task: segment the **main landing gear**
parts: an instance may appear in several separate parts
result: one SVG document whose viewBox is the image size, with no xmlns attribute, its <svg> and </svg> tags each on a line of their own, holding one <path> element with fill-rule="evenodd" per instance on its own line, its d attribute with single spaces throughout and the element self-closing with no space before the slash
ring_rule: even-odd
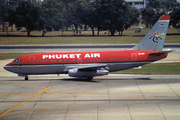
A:
<svg viewBox="0 0 180 120">
<path fill-rule="evenodd" d="M 91 76 L 87 77 L 87 80 L 92 80 L 93 78 L 94 77 Z"/>
</svg>

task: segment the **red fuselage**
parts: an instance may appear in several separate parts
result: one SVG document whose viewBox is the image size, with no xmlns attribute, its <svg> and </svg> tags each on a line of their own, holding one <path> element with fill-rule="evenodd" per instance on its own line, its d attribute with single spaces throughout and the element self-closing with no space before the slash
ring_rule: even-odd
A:
<svg viewBox="0 0 180 120">
<path fill-rule="evenodd" d="M 69 75 L 69 70 L 72 69 L 76 68 L 80 70 L 86 71 L 86 73 L 82 74 L 75 75 L 73 74 L 74 77 L 79 76 L 86 77 L 90 75 L 90 72 L 98 70 L 108 70 L 103 74 L 101 75 L 107 74 L 107 72 L 117 71 L 131 68 L 143 65 L 155 61 L 165 58 L 168 54 L 166 53 L 159 55 L 149 55 L 153 53 L 162 52 L 160 51 L 156 51 L 132 50 L 124 50 L 122 51 L 95 51 L 73 52 L 61 52 L 43 53 L 26 55 L 21 57 L 16 58 L 14 61 L 8 64 L 4 67 L 7 70 L 22 76 L 30 75 L 43 74 L 59 74 L 68 73 Z M 97 76 L 102 74 L 95 74 L 92 76 Z"/>
<path fill-rule="evenodd" d="M 16 58 L 14 61 L 6 65 L 41 65 L 60 64 L 82 64 L 89 63 L 87 64 L 100 63 L 115 63 L 134 62 L 150 62 L 165 58 L 167 55 L 168 54 L 163 54 L 159 56 L 149 56 L 150 53 L 154 53 L 155 51 L 151 51 L 135 50 L 125 50 L 121 51 L 96 51 L 78 52 L 59 52 L 45 53 L 31 54 Z M 156 52 L 160 52 L 161 51 L 156 51 Z M 20 60 L 20 62 L 17 61 Z"/>
</svg>

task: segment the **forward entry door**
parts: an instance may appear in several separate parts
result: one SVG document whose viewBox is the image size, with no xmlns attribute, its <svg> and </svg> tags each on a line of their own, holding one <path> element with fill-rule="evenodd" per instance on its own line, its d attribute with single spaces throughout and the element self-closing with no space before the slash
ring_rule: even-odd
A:
<svg viewBox="0 0 180 120">
<path fill-rule="evenodd" d="M 35 57 L 34 56 L 30 56 L 29 59 L 29 65 L 34 67 L 35 63 Z"/>
</svg>

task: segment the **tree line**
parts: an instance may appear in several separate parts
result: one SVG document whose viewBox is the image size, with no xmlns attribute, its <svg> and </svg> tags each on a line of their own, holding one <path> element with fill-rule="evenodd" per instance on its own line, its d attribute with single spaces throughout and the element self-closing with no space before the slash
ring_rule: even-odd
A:
<svg viewBox="0 0 180 120">
<path fill-rule="evenodd" d="M 18 27 L 25 27 L 29 37 L 31 31 L 36 30 L 42 31 L 42 36 L 46 35 L 46 31 L 59 30 L 63 30 L 61 31 L 67 30 L 68 27 L 71 27 L 72 30 L 74 30 L 74 35 L 78 30 L 78 28 L 82 30 L 82 29 L 86 30 L 91 27 L 93 37 L 95 34 L 95 30 L 97 30 L 97 36 L 101 30 L 108 30 L 113 36 L 117 30 L 121 36 L 123 33 L 124 29 L 126 29 L 132 25 L 140 23 L 140 15 L 142 15 L 142 21 L 147 27 L 151 27 L 157 20 L 162 14 L 167 14 L 166 12 L 171 9 L 172 22 L 171 23 L 175 28 L 180 28 L 179 24 L 180 20 L 179 15 L 180 17 L 179 11 L 180 13 L 179 4 L 175 0 L 167 1 L 171 3 L 166 3 L 166 0 L 149 0 L 148 7 L 141 12 L 134 7 L 130 7 L 128 3 L 123 0 L 94 0 L 91 2 L 88 0 L 47 0 L 39 4 L 33 3 L 28 0 L 18 0 L 18 2 L 7 4 L 5 0 L 0 0 L 1 3 L 0 8 L 0 19 L 1 23 L 8 22 L 12 25 L 14 24 Z"/>
</svg>

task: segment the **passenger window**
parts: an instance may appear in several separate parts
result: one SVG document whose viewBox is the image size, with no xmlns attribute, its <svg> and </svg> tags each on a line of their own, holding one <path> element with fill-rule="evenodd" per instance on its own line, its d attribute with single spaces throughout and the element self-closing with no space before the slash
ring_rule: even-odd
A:
<svg viewBox="0 0 180 120">
<path fill-rule="evenodd" d="M 53 61 L 56 62 L 56 60 Z"/>
<path fill-rule="evenodd" d="M 41 59 L 40 62 L 42 62 Z"/>
<path fill-rule="evenodd" d="M 39 63 L 38 59 L 37 62 L 38 63 Z"/>
<path fill-rule="evenodd" d="M 53 62 L 53 60 L 50 61 Z"/>
<path fill-rule="evenodd" d="M 43 62 L 45 62 L 44 59 Z"/>
</svg>

